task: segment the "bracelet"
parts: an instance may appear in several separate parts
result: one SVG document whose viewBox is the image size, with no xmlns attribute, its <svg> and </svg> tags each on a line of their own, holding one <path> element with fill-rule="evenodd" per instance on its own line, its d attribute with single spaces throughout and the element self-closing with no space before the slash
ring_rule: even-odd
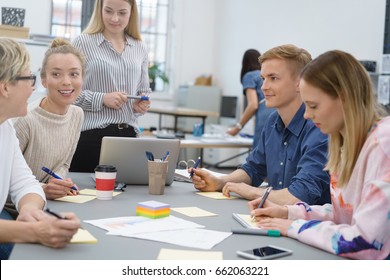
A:
<svg viewBox="0 0 390 280">
<path fill-rule="evenodd" d="M 235 126 L 237 128 L 240 130 L 244 127 L 238 122 L 237 122 Z"/>
</svg>

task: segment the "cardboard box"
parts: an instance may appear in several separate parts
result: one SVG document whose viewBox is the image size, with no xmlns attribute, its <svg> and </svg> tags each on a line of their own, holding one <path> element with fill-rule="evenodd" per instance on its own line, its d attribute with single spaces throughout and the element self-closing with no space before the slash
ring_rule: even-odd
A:
<svg viewBox="0 0 390 280">
<path fill-rule="evenodd" d="M 0 25 L 0 37 L 6 37 L 23 38 L 28 39 L 29 37 L 29 28 L 25 27 L 19 27 L 8 25 Z"/>
</svg>

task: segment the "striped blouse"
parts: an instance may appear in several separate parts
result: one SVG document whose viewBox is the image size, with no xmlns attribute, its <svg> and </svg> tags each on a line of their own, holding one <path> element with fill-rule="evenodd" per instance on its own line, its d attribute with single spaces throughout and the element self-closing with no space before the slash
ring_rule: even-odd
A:
<svg viewBox="0 0 390 280">
<path fill-rule="evenodd" d="M 73 45 L 82 51 L 86 58 L 86 72 L 84 78 L 83 90 L 75 103 L 83 109 L 85 118 L 82 128 L 83 131 L 99 128 L 104 128 L 111 124 L 122 123 L 126 123 L 134 127 L 137 132 L 139 131 L 137 118 L 142 114 L 134 112 L 132 106 L 132 99 L 119 109 L 113 109 L 103 105 L 103 98 L 106 93 L 119 91 L 124 92 L 130 95 L 136 95 L 149 92 L 148 61 L 148 51 L 146 46 L 143 42 L 126 35 L 126 41 L 124 51 L 120 54 L 114 49 L 109 41 L 107 41 L 101 32 L 96 34 L 83 34 L 79 36 L 73 41 Z"/>
</svg>

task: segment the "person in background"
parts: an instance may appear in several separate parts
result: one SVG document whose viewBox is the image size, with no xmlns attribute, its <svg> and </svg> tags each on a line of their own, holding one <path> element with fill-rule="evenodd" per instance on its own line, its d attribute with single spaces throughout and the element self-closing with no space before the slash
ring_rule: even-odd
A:
<svg viewBox="0 0 390 280">
<path fill-rule="evenodd" d="M 192 180 L 196 189 L 203 191 L 222 191 L 224 195 L 229 196 L 232 191 L 247 199 L 251 200 L 262 196 L 264 189 L 257 187 L 267 178 L 269 185 L 274 187 L 267 199 L 278 204 L 293 204 L 299 201 L 304 201 L 308 203 L 323 204 L 330 201 L 329 182 L 329 174 L 323 170 L 327 159 L 327 138 L 310 120 L 305 120 L 303 116 L 305 107 L 299 94 L 299 74 L 305 65 L 311 61 L 311 56 L 307 51 L 292 45 L 283 45 L 271 49 L 264 53 L 259 59 L 262 69 L 261 73 L 263 81 L 262 90 L 266 99 L 267 106 L 278 109 L 270 115 L 261 134 L 260 141 L 247 158 L 246 163 L 230 174 L 218 177 L 214 176 L 205 170 L 195 168 Z"/>
<path fill-rule="evenodd" d="M 41 170 L 43 166 L 49 168 L 62 178 L 66 178 L 75 149 L 79 140 L 83 118 L 83 110 L 79 107 L 72 104 L 79 95 L 81 91 L 84 68 L 84 58 L 80 51 L 63 39 L 55 39 L 45 55 L 40 73 L 42 84 L 47 90 L 47 96 L 41 100 L 39 106 L 30 111 L 26 117 L 17 119 L 14 125 L 21 149 L 27 163 L 36 177 L 42 184 L 47 199 L 54 199 L 69 195 L 77 195 L 77 190 L 70 189 L 75 185 L 70 178 L 63 180 L 54 178 Z"/>
<path fill-rule="evenodd" d="M 253 147 L 257 146 L 264 126 L 267 118 L 275 109 L 266 107 L 265 102 L 264 95 L 261 90 L 262 82 L 260 70 L 261 70 L 261 66 L 258 60 L 260 56 L 260 52 L 254 49 L 249 49 L 244 54 L 242 64 L 240 79 L 243 88 L 243 92 L 246 102 L 245 101 L 246 107 L 239 120 L 236 125 L 228 130 L 227 134 L 234 136 L 238 134 L 251 118 L 255 115 L 255 125 Z"/>
<path fill-rule="evenodd" d="M 255 216 L 259 226 L 265 229 L 279 229 L 282 235 L 290 237 L 340 256 L 357 259 L 384 259 L 390 256 L 390 117 L 384 117 L 377 103 L 370 77 L 361 64 L 351 55 L 342 51 L 335 50 L 324 53 L 310 63 L 301 73 L 300 88 L 301 95 L 306 107 L 305 118 L 310 119 L 325 133 L 329 135 L 329 157 L 326 168 L 331 174 L 331 193 L 332 203 L 321 206 L 311 206 L 302 202 L 289 206 L 279 206 L 267 201 L 262 209 L 257 209 L 259 199 L 249 202 L 251 214 Z"/>
<path fill-rule="evenodd" d="M 101 143 L 103 136 L 137 137 L 139 132 L 138 123 L 138 117 L 146 113 L 150 106 L 150 100 L 131 99 L 127 96 L 145 95 L 150 92 L 148 72 L 148 49 L 141 39 L 139 28 L 137 4 L 135 0 L 96 0 L 93 13 L 89 24 L 80 36 L 73 41 L 73 45 L 82 51 L 86 58 L 86 73 L 82 92 L 74 104 L 83 108 L 85 117 L 79 142 L 71 164 L 70 171 L 83 172 L 93 172 L 99 161 Z"/>
<path fill-rule="evenodd" d="M 31 75 L 29 54 L 23 45 L 11 39 L 0 38 L 0 157 L 0 205 L 1 209 L 0 222 L 0 259 L 8 259 L 13 247 L 13 243 L 20 242 L 40 243 L 47 246 L 55 248 L 63 247 L 69 242 L 80 226 L 80 220 L 72 213 L 62 213 L 67 219 L 59 219 L 47 214 L 43 210 L 47 201 L 43 190 L 28 166 L 21 152 L 16 134 L 10 119 L 16 117 L 25 116 L 27 112 L 27 101 L 35 86 L 36 76 Z M 15 222 L 8 213 L 3 208 L 9 194 L 20 214 Z"/>
</svg>

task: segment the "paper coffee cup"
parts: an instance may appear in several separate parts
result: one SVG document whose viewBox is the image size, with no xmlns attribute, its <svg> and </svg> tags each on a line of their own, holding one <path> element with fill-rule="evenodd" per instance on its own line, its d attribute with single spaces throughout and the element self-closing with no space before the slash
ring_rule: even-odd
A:
<svg viewBox="0 0 390 280">
<path fill-rule="evenodd" d="M 96 193 L 97 199 L 104 200 L 108 200 L 112 199 L 114 187 L 115 187 L 115 183 L 117 171 L 115 167 L 116 166 L 108 165 L 99 165 L 95 168 L 96 188 Z"/>
</svg>

